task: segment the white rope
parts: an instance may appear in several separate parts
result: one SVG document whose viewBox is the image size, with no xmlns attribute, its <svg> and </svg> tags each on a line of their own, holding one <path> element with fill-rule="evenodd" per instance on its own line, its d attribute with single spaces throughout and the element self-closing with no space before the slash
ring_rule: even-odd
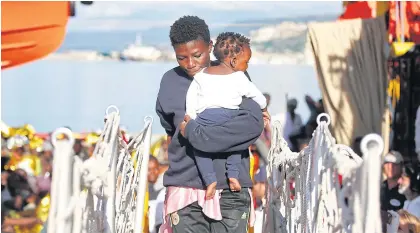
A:
<svg viewBox="0 0 420 233">
<path fill-rule="evenodd" d="M 362 166 L 357 170 L 356 177 L 357 182 L 354 184 L 356 192 L 352 200 L 354 216 L 354 222 L 352 227 L 353 232 L 376 233 L 381 233 L 382 231 L 380 208 L 380 190 L 382 163 L 383 141 L 379 135 L 370 134 L 363 138 L 361 144 L 361 148 L 364 155 L 364 161 Z"/>
<path fill-rule="evenodd" d="M 119 183 L 117 187 L 116 210 L 116 217 L 117 233 L 122 233 L 131 232 L 135 229 L 143 229 L 143 219 L 144 201 L 146 186 L 147 173 L 150 147 L 152 118 L 149 117 L 145 119 L 146 127 L 138 136 L 133 139 L 131 143 L 120 151 L 120 155 L 118 159 L 117 172 Z M 133 162 L 131 160 L 131 154 L 126 153 L 135 149 L 134 161 L 137 161 L 135 168 Z"/>
<path fill-rule="evenodd" d="M 74 156 L 73 149 L 74 140 L 71 131 L 67 129 L 58 129 L 53 135 L 52 141 L 55 148 L 53 167 L 53 176 L 51 196 L 51 202 L 48 229 L 48 233 L 62 232 L 67 233 L 90 233 L 143 232 L 143 215 L 145 192 L 147 181 L 147 170 L 151 140 L 152 122 L 152 117 L 145 117 L 145 129 L 128 145 L 123 140 L 119 128 L 121 123 L 118 109 L 114 106 L 109 106 L 106 111 L 106 123 L 94 150 L 92 157 L 83 162 L 80 158 Z M 65 133 L 70 141 L 56 141 L 56 136 L 60 133 Z M 131 156 L 131 150 L 137 151 L 134 158 L 137 163 L 135 168 Z M 110 113 L 112 109 L 116 110 Z"/>
<path fill-rule="evenodd" d="M 109 106 L 106 111 L 106 120 L 104 129 L 97 143 L 94 151 L 92 157 L 84 162 L 82 168 L 82 181 L 85 188 L 88 188 L 88 199 L 86 202 L 86 208 L 87 214 L 85 215 L 86 229 L 87 232 L 115 232 L 114 227 L 115 213 L 114 215 L 115 205 L 115 201 L 114 197 L 115 193 L 115 170 L 112 163 L 114 160 L 119 143 L 119 132 L 120 118 L 118 109 L 114 106 Z M 108 111 L 113 108 L 117 111 L 109 113 L 109 112 Z"/>
<path fill-rule="evenodd" d="M 54 155 L 52 176 L 51 195 L 51 201 L 49 213 L 48 233 L 54 232 L 71 233 L 72 218 L 67 218 L 68 209 L 73 207 L 69 205 L 72 195 L 71 185 L 72 177 L 72 173 L 71 168 L 73 164 L 73 147 L 74 139 L 70 130 L 66 128 L 58 128 L 51 136 L 52 143 L 54 146 Z M 59 134 L 63 134 L 67 136 L 68 141 L 57 141 L 57 137 Z"/>
<path fill-rule="evenodd" d="M 282 135 L 280 122 L 274 122 L 272 132 L 272 143 L 268 158 L 267 172 L 268 178 L 267 199 L 268 207 L 265 211 L 264 232 L 271 233 L 277 232 L 286 233 L 314 233 L 318 232 L 327 233 L 339 232 L 364 233 L 380 233 L 380 221 L 379 194 L 380 180 L 381 152 L 383 148 L 382 139 L 376 135 L 369 135 L 364 138 L 365 145 L 375 145 L 364 149 L 364 155 L 370 157 L 364 161 L 347 146 L 337 144 L 329 131 L 330 117 L 326 114 L 320 114 L 317 119 L 318 125 L 308 146 L 299 153 L 291 152 Z M 290 183 L 293 179 L 295 183 L 295 189 L 294 200 L 291 200 Z M 342 174 L 342 188 L 339 183 L 338 174 Z M 326 121 L 321 121 L 321 118 L 326 118 Z"/>
</svg>

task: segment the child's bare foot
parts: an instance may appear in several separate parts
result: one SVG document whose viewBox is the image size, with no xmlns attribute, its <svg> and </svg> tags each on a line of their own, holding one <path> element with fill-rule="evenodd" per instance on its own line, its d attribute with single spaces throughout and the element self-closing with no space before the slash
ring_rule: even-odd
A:
<svg viewBox="0 0 420 233">
<path fill-rule="evenodd" d="M 215 182 L 211 183 L 211 184 L 207 186 L 206 193 L 206 199 L 212 199 L 214 196 L 215 195 L 217 182 Z"/>
<path fill-rule="evenodd" d="M 239 191 L 241 190 L 241 186 L 239 182 L 236 178 L 229 178 L 229 185 L 230 189 L 232 192 Z"/>
</svg>

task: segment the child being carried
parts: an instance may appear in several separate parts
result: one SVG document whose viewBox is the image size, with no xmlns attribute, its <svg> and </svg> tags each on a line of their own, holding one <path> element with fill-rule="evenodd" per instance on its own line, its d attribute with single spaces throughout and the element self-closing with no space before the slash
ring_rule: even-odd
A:
<svg viewBox="0 0 420 233">
<path fill-rule="evenodd" d="M 251 98 L 259 104 L 265 116 L 269 116 L 266 108 L 267 104 L 265 96 L 259 90 L 248 78 L 244 73 L 248 67 L 248 63 L 251 57 L 250 40 L 242 35 L 230 32 L 226 32 L 220 34 L 217 38 L 213 52 L 219 63 L 218 65 L 212 66 L 204 69 L 195 75 L 187 93 L 186 100 L 186 114 L 193 119 L 199 124 L 208 126 L 221 125 L 228 121 L 236 115 L 243 97 Z M 198 169 L 206 186 L 206 198 L 210 199 L 215 195 L 217 182 L 212 160 L 206 153 L 194 149 L 194 155 Z M 227 175 L 231 191 L 240 191 L 241 187 L 238 179 L 239 175 L 239 171 L 238 166 L 241 162 L 241 154 L 238 152 L 228 156 L 226 164 Z"/>
</svg>

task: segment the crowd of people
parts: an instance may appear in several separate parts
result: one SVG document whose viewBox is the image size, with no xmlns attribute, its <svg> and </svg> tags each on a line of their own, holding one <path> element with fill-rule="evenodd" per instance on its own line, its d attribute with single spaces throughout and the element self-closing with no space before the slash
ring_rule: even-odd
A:
<svg viewBox="0 0 420 233">
<path fill-rule="evenodd" d="M 44 224 L 48 217 L 53 164 L 53 146 L 51 142 L 50 134 L 37 134 L 33 126 L 27 124 L 19 128 L 12 128 L 2 129 L 1 140 L 1 155 L 2 171 L 1 175 L 2 195 L 2 232 L 40 232 Z M 92 154 L 96 143 L 99 138 L 100 132 L 86 134 L 82 135 L 75 134 L 76 138 L 73 148 L 75 155 L 84 160 L 88 159 Z M 60 135 L 58 139 L 65 139 L 64 135 Z"/>
<path fill-rule="evenodd" d="M 267 182 L 266 159 L 271 143 L 271 122 L 278 119 L 282 124 L 284 137 L 293 151 L 299 151 L 307 146 L 317 125 L 317 116 L 324 112 L 323 101 L 304 96 L 311 115 L 306 123 L 296 111 L 299 102 L 292 98 L 287 100 L 287 112 L 280 114 L 270 112 L 271 100 L 270 94 L 259 91 L 246 71 L 252 54 L 249 39 L 237 33 L 221 33 L 213 45 L 208 27 L 205 21 L 195 16 L 183 16 L 171 26 L 169 36 L 179 65 L 163 74 L 156 103 L 156 110 L 166 134 L 153 144 L 150 151 L 148 168 L 147 223 L 144 232 L 155 233 L 222 232 L 262 232 L 262 213 L 265 206 L 265 193 Z M 37 136 L 32 128 L 27 125 L 20 129 L 15 129 L 2 134 L 2 232 L 39 232 L 48 217 L 49 197 L 51 182 L 53 154 L 49 135 Z M 383 224 L 390 220 L 389 215 L 396 213 L 400 215 L 399 233 L 420 232 L 420 168 L 404 164 L 400 152 L 392 151 L 385 156 L 384 169 L 384 182 L 381 187 L 381 207 L 383 215 Z M 75 155 L 85 160 L 91 156 L 99 135 L 92 133 L 76 140 L 73 148 Z M 352 146 L 356 153 L 361 154 L 359 150 L 360 138 Z M 212 50 L 218 61 L 209 61 Z"/>
<path fill-rule="evenodd" d="M 385 178 L 381 186 L 381 209 L 384 213 L 384 219 L 387 219 L 388 214 L 393 211 L 398 213 L 401 222 L 401 218 L 405 218 L 404 223 L 400 223 L 399 232 L 420 232 L 420 167 L 409 164 L 404 164 L 403 156 L 397 151 L 390 151 L 384 158 L 383 170 Z M 384 220 L 383 223 L 385 223 L 389 220 Z"/>
</svg>

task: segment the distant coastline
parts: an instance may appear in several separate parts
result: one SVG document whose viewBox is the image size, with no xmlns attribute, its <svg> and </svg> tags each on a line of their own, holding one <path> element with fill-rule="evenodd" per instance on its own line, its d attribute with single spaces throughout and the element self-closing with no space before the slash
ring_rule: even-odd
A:
<svg viewBox="0 0 420 233">
<path fill-rule="evenodd" d="M 125 58 L 120 52 L 116 51 L 111 52 L 106 54 L 96 51 L 90 50 L 72 50 L 74 51 L 57 52 L 50 55 L 44 58 L 50 60 L 67 60 L 90 61 L 96 61 L 111 60 L 125 62 L 131 61 L 132 62 L 174 62 L 176 61 L 172 51 L 161 51 L 163 55 L 155 59 L 147 59 L 149 58 L 135 59 Z M 266 53 L 255 51 L 252 56 L 250 63 L 253 64 L 292 64 L 313 65 L 309 57 L 303 53 L 292 52 L 284 53 Z"/>
<path fill-rule="evenodd" d="M 145 30 L 137 31 L 78 31 L 68 32 L 64 42 L 57 51 L 46 59 L 100 61 L 104 60 L 146 62 L 165 61 L 174 62 L 173 50 L 168 43 L 167 33 L 167 27 L 156 27 Z M 293 18 L 285 18 L 261 20 L 252 20 L 233 23 L 222 27 L 215 27 L 211 29 L 212 33 L 212 38 L 214 41 L 218 33 L 225 31 L 233 31 L 241 33 L 249 37 L 251 41 L 253 52 L 251 63 L 256 64 L 283 64 L 314 65 L 313 56 L 307 44 L 307 24 L 311 22 L 320 22 L 333 20 L 337 16 L 329 15 L 327 16 L 312 16 Z"/>
</svg>

